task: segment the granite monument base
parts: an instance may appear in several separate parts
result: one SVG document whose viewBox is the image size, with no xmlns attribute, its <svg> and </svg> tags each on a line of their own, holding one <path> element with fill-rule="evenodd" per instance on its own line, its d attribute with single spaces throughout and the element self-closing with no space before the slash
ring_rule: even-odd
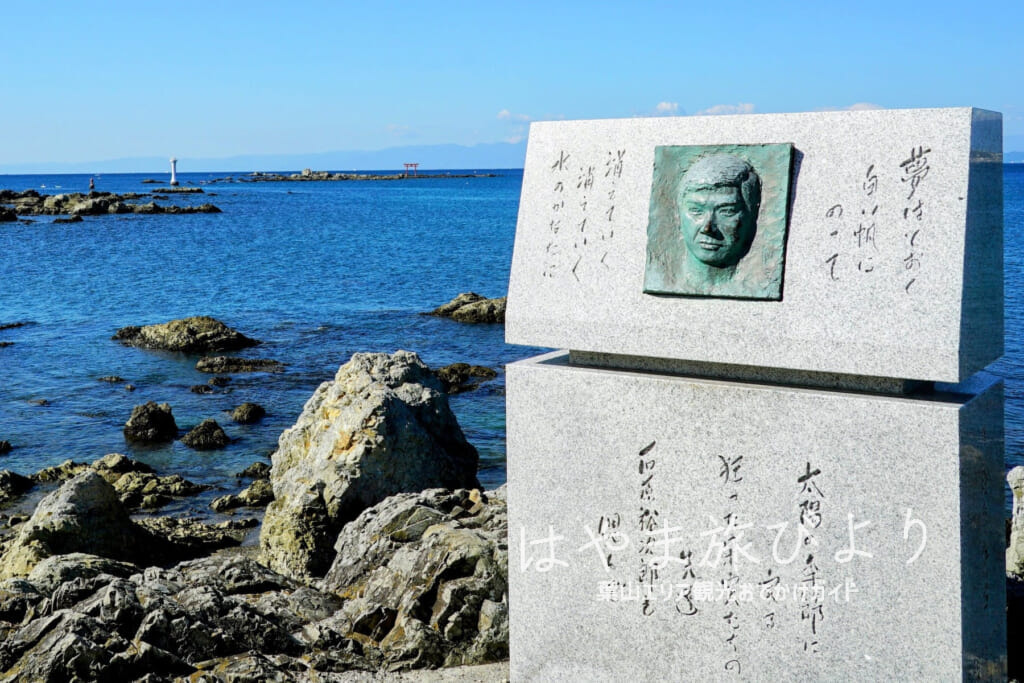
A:
<svg viewBox="0 0 1024 683">
<path fill-rule="evenodd" d="M 513 681 L 752 680 L 1005 680 L 1006 652 L 1004 569 L 1002 383 L 976 378 L 975 386 L 903 396 L 767 385 L 571 366 L 566 352 L 557 352 L 507 366 L 511 671 Z"/>
</svg>

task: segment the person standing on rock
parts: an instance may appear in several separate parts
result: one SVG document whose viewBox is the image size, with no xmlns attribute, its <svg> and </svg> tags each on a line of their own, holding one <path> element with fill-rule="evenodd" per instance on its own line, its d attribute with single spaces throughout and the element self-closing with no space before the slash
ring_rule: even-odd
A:
<svg viewBox="0 0 1024 683">
<path fill-rule="evenodd" d="M 94 191 L 95 190 L 95 186 L 94 179 L 90 177 L 89 182 L 89 188 L 90 192 Z"/>
</svg>

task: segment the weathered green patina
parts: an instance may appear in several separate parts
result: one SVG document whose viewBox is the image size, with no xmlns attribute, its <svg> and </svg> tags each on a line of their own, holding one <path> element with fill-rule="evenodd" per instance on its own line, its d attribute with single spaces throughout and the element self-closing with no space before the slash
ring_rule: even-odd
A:
<svg viewBox="0 0 1024 683">
<path fill-rule="evenodd" d="M 651 199 L 644 289 L 645 293 L 769 300 L 781 300 L 793 147 L 790 143 L 750 145 L 656 146 Z"/>
</svg>

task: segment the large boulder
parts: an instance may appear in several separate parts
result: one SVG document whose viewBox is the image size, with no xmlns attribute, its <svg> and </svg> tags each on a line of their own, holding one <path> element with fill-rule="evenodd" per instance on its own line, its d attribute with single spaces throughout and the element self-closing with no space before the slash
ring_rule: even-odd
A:
<svg viewBox="0 0 1024 683">
<path fill-rule="evenodd" d="M 112 338 L 128 345 L 145 348 L 192 353 L 205 353 L 217 351 L 233 351 L 257 345 L 259 341 L 244 335 L 213 318 L 208 316 L 195 316 L 163 323 L 145 326 L 131 326 L 120 328 Z"/>
<path fill-rule="evenodd" d="M 507 511 L 503 490 L 485 493 L 475 490 L 431 490 L 416 494 L 399 494 L 369 509 L 342 530 L 335 545 L 337 556 L 321 585 L 347 599 L 340 612 L 306 630 L 305 635 L 315 640 L 331 633 L 360 642 L 365 649 L 378 648 L 389 668 L 413 668 L 479 664 L 508 658 L 508 588 Z"/>
<path fill-rule="evenodd" d="M 472 292 L 458 294 L 453 300 L 427 313 L 432 316 L 448 317 L 459 322 L 468 323 L 504 323 L 507 297 L 489 299 Z"/>
<path fill-rule="evenodd" d="M 363 510 L 396 493 L 421 491 L 428 488 L 476 488 L 477 450 L 467 442 L 436 377 L 413 352 L 400 351 L 393 354 L 359 353 L 339 369 L 334 380 L 321 385 L 307 402 L 295 425 L 282 434 L 272 460 L 271 479 L 275 496 L 266 513 L 260 537 L 261 558 L 275 571 L 296 576 L 323 575 L 334 558 L 333 544 L 339 530 Z"/>
<path fill-rule="evenodd" d="M 54 555 L 78 552 L 84 552 L 114 559 L 131 560 L 135 558 L 139 537 L 138 530 L 132 522 L 112 486 L 94 471 L 88 470 L 67 481 L 58 489 L 42 499 L 31 517 L 8 548 L 0 564 L 0 578 L 27 575 L 41 560 Z"/>
<path fill-rule="evenodd" d="M 166 403 L 160 404 L 150 401 L 145 404 L 135 406 L 130 417 L 123 428 L 125 440 L 147 443 L 172 441 L 177 437 L 178 429 L 170 405 Z"/>
</svg>

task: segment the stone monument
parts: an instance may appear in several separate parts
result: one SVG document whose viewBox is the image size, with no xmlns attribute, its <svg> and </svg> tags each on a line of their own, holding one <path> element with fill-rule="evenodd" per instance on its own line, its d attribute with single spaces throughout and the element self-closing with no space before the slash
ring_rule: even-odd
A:
<svg viewBox="0 0 1024 683">
<path fill-rule="evenodd" d="M 1002 384 L 982 370 L 1003 352 L 1001 115 L 975 108 L 537 123 L 531 126 L 506 315 L 507 342 L 563 349 L 507 366 L 511 667 L 513 680 L 1006 680 Z"/>
</svg>

